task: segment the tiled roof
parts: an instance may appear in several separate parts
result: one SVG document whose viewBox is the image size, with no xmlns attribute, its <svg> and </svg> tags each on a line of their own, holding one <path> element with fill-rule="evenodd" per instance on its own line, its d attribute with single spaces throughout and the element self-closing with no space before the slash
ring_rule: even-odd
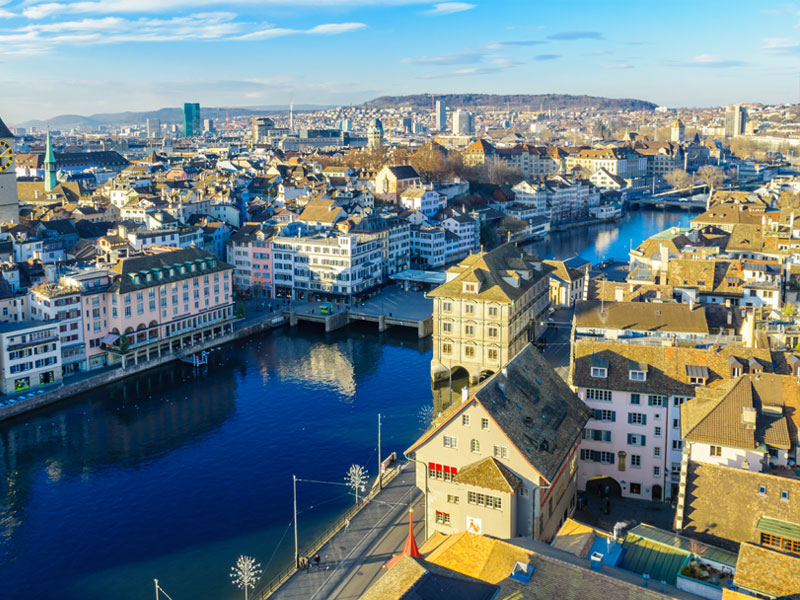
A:
<svg viewBox="0 0 800 600">
<path fill-rule="evenodd" d="M 511 574 L 516 563 L 528 564 L 533 555 L 530 551 L 500 540 L 467 532 L 462 532 L 449 536 L 425 557 L 427 561 L 467 576 L 491 583 L 499 583 Z M 426 551 L 426 544 L 422 550 Z"/>
<path fill-rule="evenodd" d="M 160 285 L 189 278 L 207 275 L 234 268 L 207 252 L 195 247 L 149 255 L 139 255 L 123 259 L 111 268 L 108 272 L 120 275 L 108 290 L 113 292 L 124 293 L 144 288 Z M 180 267 L 187 267 L 185 273 L 180 272 Z M 147 281 L 147 274 L 151 275 L 151 280 Z M 190 269 L 194 264 L 196 271 Z M 140 281 L 135 280 L 138 274 Z M 162 274 L 159 280 L 158 273 Z"/>
<path fill-rule="evenodd" d="M 457 274 L 455 278 L 445 283 L 428 293 L 428 297 L 438 297 L 472 299 L 479 301 L 494 301 L 508 303 L 520 297 L 551 271 L 551 267 L 545 265 L 536 257 L 525 254 L 512 244 L 505 244 L 489 252 L 482 252 L 470 255 L 457 265 L 447 270 Z M 480 281 L 478 293 L 464 293 L 462 284 L 465 281 Z"/>
<path fill-rule="evenodd" d="M 484 382 L 470 399 L 478 402 L 532 467 L 547 481 L 552 481 L 571 450 L 590 414 L 590 410 L 572 391 L 534 347 L 529 344 L 506 365 L 505 369 Z M 412 445 L 406 452 L 413 451 L 436 434 L 441 426 L 457 416 L 462 409 L 469 405 L 469 401 L 450 407 L 431 429 Z"/>
<path fill-rule="evenodd" d="M 458 472 L 455 478 L 454 482 L 514 494 L 523 481 L 501 463 L 492 457 L 488 457 L 465 467 Z"/>
<path fill-rule="evenodd" d="M 613 329 L 636 331 L 680 332 L 684 333 L 709 333 L 704 306 L 691 307 L 687 304 L 667 303 L 624 302 L 604 303 L 592 300 L 575 303 L 575 325 L 580 328 Z"/>
<path fill-rule="evenodd" d="M 800 479 L 753 472 L 747 470 L 702 463 L 689 462 L 683 524 L 683 533 L 728 549 L 736 550 L 741 542 L 760 543 L 760 535 L 757 527 L 759 519 L 764 515 L 796 524 L 800 523 L 800 503 L 795 499 L 800 498 Z M 788 490 L 790 501 L 781 500 L 781 493 Z M 765 486 L 766 494 L 758 493 L 760 486 Z"/>
<path fill-rule="evenodd" d="M 743 543 L 740 547 L 738 560 L 734 577 L 734 584 L 739 587 L 772 597 L 778 597 L 782 598 L 795 595 L 800 595 L 800 556 L 787 554 L 765 547 L 747 543 Z"/>
</svg>

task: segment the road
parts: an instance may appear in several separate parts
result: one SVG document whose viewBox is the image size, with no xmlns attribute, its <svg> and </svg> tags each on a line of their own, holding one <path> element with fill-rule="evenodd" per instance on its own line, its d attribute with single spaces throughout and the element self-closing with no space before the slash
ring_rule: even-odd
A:
<svg viewBox="0 0 800 600">
<path fill-rule="evenodd" d="M 359 598 L 383 572 L 383 566 L 393 555 L 401 550 L 407 537 L 409 517 L 409 506 L 413 507 L 416 516 L 414 529 L 418 544 L 423 543 L 423 527 L 422 516 L 424 512 L 422 494 L 415 486 L 415 474 L 414 463 L 409 463 L 393 481 L 353 518 L 348 529 L 337 532 L 332 539 L 319 550 L 321 562 L 319 567 L 295 573 L 283 586 L 270 596 L 270 600 L 342 600 Z"/>
</svg>

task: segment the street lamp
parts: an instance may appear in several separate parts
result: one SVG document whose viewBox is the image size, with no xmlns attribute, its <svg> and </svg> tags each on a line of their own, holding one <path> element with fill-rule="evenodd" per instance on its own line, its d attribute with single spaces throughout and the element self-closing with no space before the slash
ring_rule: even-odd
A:
<svg viewBox="0 0 800 600">
<path fill-rule="evenodd" d="M 428 510 L 428 479 L 429 475 L 428 468 L 427 464 L 417 459 L 411 457 L 404 453 L 404 457 L 408 460 L 422 465 L 425 470 L 425 479 L 424 502 L 424 509 L 425 513 L 424 517 L 424 537 L 426 541 L 428 538 L 427 534 Z"/>
</svg>

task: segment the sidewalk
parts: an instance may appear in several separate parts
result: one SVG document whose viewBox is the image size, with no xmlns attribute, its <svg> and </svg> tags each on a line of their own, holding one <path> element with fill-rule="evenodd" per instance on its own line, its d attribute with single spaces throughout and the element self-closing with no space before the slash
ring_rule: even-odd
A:
<svg viewBox="0 0 800 600">
<path fill-rule="evenodd" d="M 413 499 L 415 512 L 419 518 L 419 540 L 421 544 L 422 518 L 422 494 L 415 488 L 415 471 L 413 463 L 404 467 L 403 471 L 352 519 L 348 530 L 340 529 L 318 552 L 321 558 L 320 566 L 296 572 L 276 591 L 268 598 L 275 600 L 326 600 L 336 598 L 357 598 L 381 575 L 383 565 L 390 559 L 393 553 L 400 551 L 406 539 L 408 528 L 408 510 Z"/>
</svg>

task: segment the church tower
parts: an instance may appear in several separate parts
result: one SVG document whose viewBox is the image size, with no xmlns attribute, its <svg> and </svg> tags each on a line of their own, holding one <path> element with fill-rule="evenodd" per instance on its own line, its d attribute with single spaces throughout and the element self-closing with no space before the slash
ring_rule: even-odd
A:
<svg viewBox="0 0 800 600">
<path fill-rule="evenodd" d="M 685 127 L 682 121 L 677 117 L 671 128 L 671 141 L 674 143 L 683 143 L 685 138 Z"/>
<path fill-rule="evenodd" d="M 44 188 L 45 192 L 51 192 L 58 184 L 56 176 L 56 164 L 49 131 L 47 132 L 46 151 L 44 162 Z"/>
<path fill-rule="evenodd" d="M 19 223 L 19 207 L 14 157 L 14 136 L 0 118 L 0 223 Z"/>
</svg>

